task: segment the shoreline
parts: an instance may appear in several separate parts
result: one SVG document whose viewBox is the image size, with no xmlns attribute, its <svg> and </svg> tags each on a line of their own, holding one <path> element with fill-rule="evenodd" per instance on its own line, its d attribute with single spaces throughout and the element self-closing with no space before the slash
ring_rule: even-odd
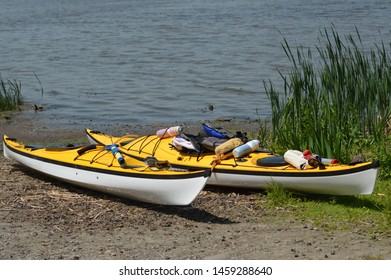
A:
<svg viewBox="0 0 391 280">
<path fill-rule="evenodd" d="M 36 142 L 40 142 L 40 144 L 52 144 L 58 141 L 62 144 L 68 140 L 81 140 L 84 144 L 85 132 L 86 128 L 97 130 L 108 134 L 117 135 L 122 135 L 130 133 L 140 134 L 154 134 L 158 130 L 167 127 L 181 125 L 187 133 L 197 133 L 201 128 L 201 124 L 205 122 L 222 127 L 228 130 L 247 132 L 256 135 L 259 131 L 259 122 L 256 120 L 243 120 L 223 118 L 225 119 L 206 120 L 189 123 L 153 123 L 140 125 L 120 124 L 101 126 L 92 124 L 85 127 L 78 124 L 63 126 L 56 125 L 53 121 L 46 123 L 41 119 L 38 111 L 36 118 L 31 119 L 19 111 L 14 112 L 6 112 L 1 115 L 0 126 L 0 134 L 6 134 L 23 142 L 31 141 Z M 21 110 L 32 110 L 30 105 L 25 105 Z"/>
</svg>

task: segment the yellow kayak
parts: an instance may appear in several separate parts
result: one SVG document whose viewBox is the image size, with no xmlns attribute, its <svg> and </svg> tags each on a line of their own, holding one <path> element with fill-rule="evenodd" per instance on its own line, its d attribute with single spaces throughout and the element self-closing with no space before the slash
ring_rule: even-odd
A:
<svg viewBox="0 0 391 280">
<path fill-rule="evenodd" d="M 153 156 L 167 160 L 177 168 L 185 168 L 194 170 L 207 169 L 212 169 L 213 171 L 207 182 L 208 185 L 256 189 L 266 189 L 274 182 L 291 191 L 302 193 L 341 195 L 372 194 L 375 184 L 379 166 L 379 161 L 346 164 L 333 164 L 327 165 L 323 168 L 314 168 L 299 170 L 287 163 L 277 164 L 262 164 L 262 162 L 273 162 L 277 157 L 266 151 L 255 151 L 239 159 L 232 157 L 216 160 L 215 153 L 190 154 L 180 151 L 172 144 L 173 138 L 160 138 L 155 135 L 137 136 L 133 135 L 129 136 L 117 137 L 97 131 L 86 129 L 87 136 L 91 143 L 97 143 L 105 145 L 116 143 L 124 153 L 140 159 Z"/>
<path fill-rule="evenodd" d="M 45 174 L 70 183 L 90 189 L 145 202 L 166 205 L 189 205 L 198 195 L 205 185 L 210 172 L 204 171 L 190 171 L 186 169 L 175 169 L 166 161 L 159 161 L 156 157 L 151 157 L 141 160 L 130 155 L 122 153 L 117 145 L 90 145 L 86 146 L 57 148 L 28 146 L 12 138 L 3 136 L 3 150 L 5 157 L 16 161 L 23 165 Z"/>
</svg>

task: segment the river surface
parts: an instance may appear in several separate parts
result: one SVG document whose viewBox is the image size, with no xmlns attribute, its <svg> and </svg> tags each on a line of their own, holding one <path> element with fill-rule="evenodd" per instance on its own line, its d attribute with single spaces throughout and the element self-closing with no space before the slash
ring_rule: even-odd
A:
<svg viewBox="0 0 391 280">
<path fill-rule="evenodd" d="M 380 40 L 390 43 L 391 16 L 391 1 L 259 0 L 49 0 L 0 0 L 0 73 L 4 79 L 15 79 L 21 81 L 23 98 L 28 102 L 43 107 L 43 111 L 26 110 L 28 117 L 60 126 L 98 127 L 104 125 L 195 122 L 222 118 L 255 119 L 267 117 L 270 113 L 270 104 L 263 86 L 263 81 L 270 80 L 278 86 L 283 83 L 278 71 L 289 72 L 290 64 L 281 46 L 285 37 L 292 48 L 299 46 L 314 48 L 318 43 L 319 31 L 334 24 L 340 35 L 354 34 L 356 26 L 364 43 L 371 47 Z"/>
</svg>

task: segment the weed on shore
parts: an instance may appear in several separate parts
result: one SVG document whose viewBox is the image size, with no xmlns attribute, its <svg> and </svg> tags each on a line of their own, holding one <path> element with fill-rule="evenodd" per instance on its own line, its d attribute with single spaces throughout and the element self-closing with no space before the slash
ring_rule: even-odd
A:
<svg viewBox="0 0 391 280">
<path fill-rule="evenodd" d="M 364 47 L 358 30 L 352 35 L 340 36 L 334 26 L 320 32 L 319 40 L 320 44 L 315 46 L 316 54 L 314 56 L 310 48 L 298 47 L 295 51 L 285 39 L 282 48 L 292 65 L 291 69 L 288 75 L 279 72 L 284 84 L 283 90 L 277 90 L 271 81 L 264 83 L 264 87 L 271 102 L 271 130 L 267 140 L 263 129 L 260 134 L 262 140 L 267 141 L 271 148 L 278 153 L 290 149 L 304 150 L 308 149 L 326 158 L 336 158 L 343 162 L 359 160 L 381 160 L 380 178 L 391 178 L 391 45 L 382 42 L 369 49 Z"/>
<path fill-rule="evenodd" d="M 23 101 L 21 93 L 21 84 L 19 81 L 13 80 L 5 80 L 0 76 L 0 112 L 17 110 L 23 103 Z"/>
</svg>

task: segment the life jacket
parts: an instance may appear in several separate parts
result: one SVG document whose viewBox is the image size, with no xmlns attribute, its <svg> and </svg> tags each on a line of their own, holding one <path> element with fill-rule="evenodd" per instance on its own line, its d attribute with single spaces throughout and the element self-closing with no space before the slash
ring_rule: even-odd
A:
<svg viewBox="0 0 391 280">
<path fill-rule="evenodd" d="M 202 126 L 202 131 L 195 135 L 187 134 L 182 132 L 179 136 L 174 137 L 172 141 L 172 145 L 178 150 L 185 153 L 194 153 L 198 154 L 214 152 L 216 151 L 216 148 L 225 143 L 229 140 L 239 138 L 243 144 L 248 141 L 247 134 L 239 131 L 234 134 L 220 127 L 216 128 L 210 125 L 204 123 Z"/>
</svg>

